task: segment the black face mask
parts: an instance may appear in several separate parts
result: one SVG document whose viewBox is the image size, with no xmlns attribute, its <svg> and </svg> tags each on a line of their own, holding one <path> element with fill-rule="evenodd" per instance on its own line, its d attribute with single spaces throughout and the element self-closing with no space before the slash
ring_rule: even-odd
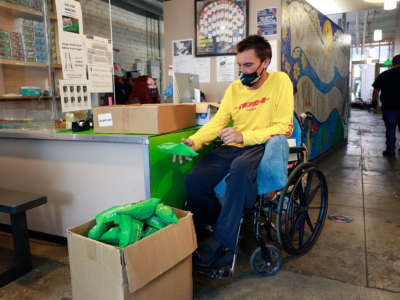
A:
<svg viewBox="0 0 400 300">
<path fill-rule="evenodd" d="M 239 71 L 239 78 L 243 85 L 250 87 L 254 86 L 261 78 L 263 73 L 265 69 L 263 68 L 261 73 L 259 75 L 257 71 L 258 70 L 262 63 L 261 63 L 259 67 L 257 68 L 255 72 L 248 74 L 244 73 L 241 71 Z"/>
<path fill-rule="evenodd" d="M 149 92 L 151 97 L 153 101 L 156 101 L 157 95 L 157 89 L 155 88 L 149 88 Z"/>
</svg>

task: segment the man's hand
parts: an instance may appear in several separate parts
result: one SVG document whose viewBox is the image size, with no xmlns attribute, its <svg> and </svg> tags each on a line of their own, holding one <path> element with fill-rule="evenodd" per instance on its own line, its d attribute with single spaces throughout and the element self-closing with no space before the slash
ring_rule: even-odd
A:
<svg viewBox="0 0 400 300">
<path fill-rule="evenodd" d="M 183 159 L 191 161 L 192 159 L 191 157 L 183 156 L 181 156 L 173 155 L 173 163 L 177 162 L 176 161 L 176 158 L 179 157 L 179 163 L 182 164 L 183 164 Z M 192 140 L 188 139 L 186 139 L 182 138 L 181 143 L 191 147 L 194 149 L 194 142 Z"/>
<path fill-rule="evenodd" d="M 243 135 L 239 132 L 230 127 L 226 128 L 225 128 L 219 132 L 219 135 L 225 145 L 232 143 L 241 144 L 243 143 Z"/>
<path fill-rule="evenodd" d="M 374 110 L 375 115 L 378 111 L 377 108 L 378 110 L 378 104 L 376 100 L 374 100 L 376 101 L 372 100 L 371 104 Z"/>
</svg>

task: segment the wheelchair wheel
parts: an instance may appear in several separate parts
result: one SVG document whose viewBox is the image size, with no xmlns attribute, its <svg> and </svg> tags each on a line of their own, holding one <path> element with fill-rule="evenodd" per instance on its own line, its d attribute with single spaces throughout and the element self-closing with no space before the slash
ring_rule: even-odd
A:
<svg viewBox="0 0 400 300">
<path fill-rule="evenodd" d="M 278 205 L 276 222 L 278 239 L 282 247 L 288 254 L 295 255 L 303 254 L 309 251 L 315 243 L 319 236 L 323 227 L 326 218 L 328 206 L 328 191 L 325 177 L 315 164 L 311 163 L 303 163 L 294 169 L 289 177 L 287 185 L 282 189 Z"/>
<path fill-rule="evenodd" d="M 258 274 L 265 276 L 271 276 L 275 274 L 280 268 L 282 263 L 282 257 L 280 251 L 275 247 L 271 245 L 264 246 L 268 252 L 267 255 L 269 257 L 264 257 L 261 247 L 258 247 L 253 253 L 250 259 L 250 264 L 253 271 Z"/>
</svg>

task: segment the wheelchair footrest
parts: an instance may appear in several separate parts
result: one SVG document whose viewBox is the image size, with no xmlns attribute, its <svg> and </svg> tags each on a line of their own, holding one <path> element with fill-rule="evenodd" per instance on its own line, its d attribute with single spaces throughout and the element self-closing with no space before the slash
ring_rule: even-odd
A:
<svg viewBox="0 0 400 300">
<path fill-rule="evenodd" d="M 231 278 L 233 274 L 231 267 L 232 266 L 224 266 L 220 268 L 212 268 L 202 267 L 196 266 L 194 270 L 201 274 L 213 279 L 227 278 Z"/>
</svg>

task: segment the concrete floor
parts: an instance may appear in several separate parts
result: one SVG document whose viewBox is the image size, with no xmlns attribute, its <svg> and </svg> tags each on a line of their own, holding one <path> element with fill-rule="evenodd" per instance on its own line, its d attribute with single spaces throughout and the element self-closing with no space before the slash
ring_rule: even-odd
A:
<svg viewBox="0 0 400 300">
<path fill-rule="evenodd" d="M 255 244 L 248 235 L 241 245 L 241 254 L 237 271 L 232 279 L 211 280 L 195 273 L 194 280 L 194 294 L 196 299 L 369 299 L 400 299 L 400 152 L 396 158 L 388 159 L 381 156 L 385 146 L 384 126 L 381 117 L 364 111 L 353 110 L 350 121 L 349 138 L 348 144 L 342 147 L 320 161 L 319 166 L 327 178 L 329 191 L 329 215 L 338 213 L 352 217 L 354 222 L 347 224 L 327 220 L 321 235 L 313 249 L 302 257 L 289 257 L 285 254 L 282 269 L 273 277 L 261 277 L 252 273 L 248 261 Z M 71 299 L 71 288 L 70 284 L 67 247 L 32 239 L 31 244 L 35 269 L 25 276 L 0 290 L 0 299 L 51 299 L 64 300 Z M 12 258 L 10 234 L 0 233 L 0 272 Z"/>
</svg>

